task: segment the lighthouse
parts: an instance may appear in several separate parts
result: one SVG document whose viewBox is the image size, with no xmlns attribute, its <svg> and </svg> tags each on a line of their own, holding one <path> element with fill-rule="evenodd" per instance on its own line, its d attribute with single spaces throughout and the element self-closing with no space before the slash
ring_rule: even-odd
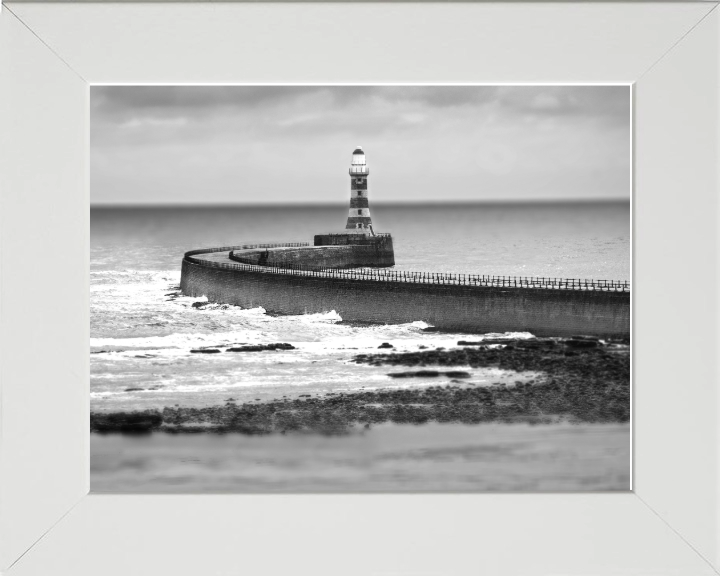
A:
<svg viewBox="0 0 720 576">
<path fill-rule="evenodd" d="M 351 165 L 349 171 L 351 182 L 351 189 L 350 206 L 346 226 L 346 230 L 354 230 L 359 233 L 374 235 L 369 207 L 368 192 L 368 183 L 367 183 L 369 172 L 365 154 L 361 146 L 357 146 L 352 155 Z"/>
<path fill-rule="evenodd" d="M 319 266 L 329 268 L 390 267 L 395 265 L 393 243 L 390 233 L 377 233 L 373 230 L 369 207 L 367 178 L 369 173 L 365 154 L 361 146 L 357 146 L 353 152 L 349 173 L 351 181 L 351 195 L 347 221 L 345 230 L 314 235 L 314 247 L 323 249 L 318 252 L 322 261 Z"/>
</svg>

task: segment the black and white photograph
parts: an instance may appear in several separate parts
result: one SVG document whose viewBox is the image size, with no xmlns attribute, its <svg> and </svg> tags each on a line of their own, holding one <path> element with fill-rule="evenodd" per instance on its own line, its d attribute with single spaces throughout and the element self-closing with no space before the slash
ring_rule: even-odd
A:
<svg viewBox="0 0 720 576">
<path fill-rule="evenodd" d="M 91 491 L 99 493 L 196 493 L 603 492 L 631 489 L 631 88 L 627 85 L 314 85 L 138 86 L 95 85 L 90 88 L 90 407 Z"/>
</svg>

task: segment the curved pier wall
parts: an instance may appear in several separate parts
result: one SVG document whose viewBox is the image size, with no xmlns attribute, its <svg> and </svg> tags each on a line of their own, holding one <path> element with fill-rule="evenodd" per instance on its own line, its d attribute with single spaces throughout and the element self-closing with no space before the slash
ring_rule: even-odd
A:
<svg viewBox="0 0 720 576">
<path fill-rule="evenodd" d="M 527 331 L 539 336 L 560 336 L 583 335 L 628 337 L 630 332 L 630 294 L 626 292 L 544 289 L 422 284 L 300 276 L 201 266 L 183 259 L 181 289 L 184 294 L 197 297 L 206 296 L 212 302 L 228 303 L 250 308 L 261 306 L 268 312 L 282 314 L 320 313 L 335 310 L 345 321 L 374 322 L 383 324 L 404 323 L 421 320 L 442 330 L 479 333 L 517 331 Z"/>
<path fill-rule="evenodd" d="M 234 251 L 229 258 L 235 261 L 247 264 L 280 267 L 301 267 L 307 269 L 334 268 L 339 269 L 365 267 L 388 267 L 394 265 L 394 256 L 391 244 L 388 252 L 386 246 L 375 244 L 365 245 L 336 245 L 303 247 L 255 249 Z"/>
</svg>

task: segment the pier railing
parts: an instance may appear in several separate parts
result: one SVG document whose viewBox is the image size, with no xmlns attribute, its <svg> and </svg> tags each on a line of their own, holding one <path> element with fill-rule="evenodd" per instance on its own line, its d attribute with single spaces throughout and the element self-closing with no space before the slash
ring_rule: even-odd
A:
<svg viewBox="0 0 720 576">
<path fill-rule="evenodd" d="M 256 244 L 196 250 L 185 253 L 185 259 L 201 266 L 283 275 L 364 281 L 463 286 L 568 290 L 595 291 L 630 292 L 630 282 L 624 281 L 517 276 L 507 276 L 419 272 L 378 268 L 364 268 L 344 269 L 326 268 L 310 269 L 299 265 L 285 264 L 281 267 L 275 266 L 263 266 L 237 262 L 221 262 L 194 257 L 204 253 L 229 252 L 240 250 L 264 248 L 309 246 L 309 243 L 284 243 L 280 244 Z"/>
</svg>

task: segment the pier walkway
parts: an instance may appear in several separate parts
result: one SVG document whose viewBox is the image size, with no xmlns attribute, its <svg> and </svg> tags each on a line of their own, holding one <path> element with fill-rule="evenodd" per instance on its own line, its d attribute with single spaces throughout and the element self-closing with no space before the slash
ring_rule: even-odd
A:
<svg viewBox="0 0 720 576">
<path fill-rule="evenodd" d="M 458 286 L 478 286 L 487 287 L 619 292 L 630 292 L 630 283 L 626 281 L 614 280 L 580 279 L 516 276 L 502 276 L 471 274 L 457 274 L 407 271 L 384 268 L 326 269 L 312 270 L 297 266 L 288 265 L 284 267 L 261 266 L 243 263 L 238 261 L 244 250 L 252 250 L 308 246 L 307 242 L 287 244 L 254 244 L 192 251 L 185 254 L 186 259 L 200 265 L 273 274 L 367 281 Z"/>
</svg>

